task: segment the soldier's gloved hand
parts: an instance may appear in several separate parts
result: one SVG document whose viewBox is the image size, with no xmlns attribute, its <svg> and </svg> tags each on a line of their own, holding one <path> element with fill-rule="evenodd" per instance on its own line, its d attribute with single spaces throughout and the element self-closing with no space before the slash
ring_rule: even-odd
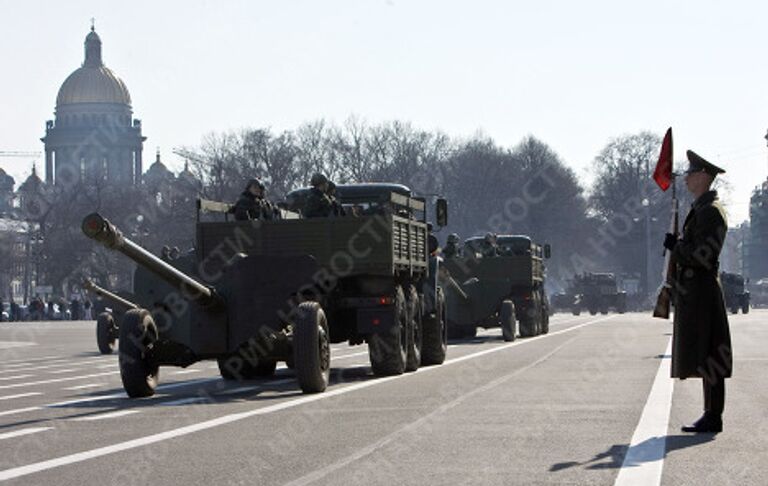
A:
<svg viewBox="0 0 768 486">
<path fill-rule="evenodd" d="M 675 247 L 678 242 L 678 240 L 677 236 L 671 233 L 666 233 L 664 241 L 663 246 L 667 249 L 671 251 L 674 250 Z"/>
</svg>

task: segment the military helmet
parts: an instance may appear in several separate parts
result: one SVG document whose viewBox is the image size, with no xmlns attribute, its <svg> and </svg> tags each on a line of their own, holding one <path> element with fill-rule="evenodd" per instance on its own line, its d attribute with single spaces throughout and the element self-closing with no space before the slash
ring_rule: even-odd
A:
<svg viewBox="0 0 768 486">
<path fill-rule="evenodd" d="M 320 173 L 316 173 L 311 176 L 310 184 L 314 187 L 316 187 L 324 183 L 328 182 L 328 179 L 324 174 Z"/>
<path fill-rule="evenodd" d="M 453 233 L 448 236 L 447 241 L 450 244 L 455 244 L 459 243 L 460 239 L 459 235 L 457 233 Z"/>
<path fill-rule="evenodd" d="M 496 238 L 496 236 L 494 233 L 490 232 L 489 232 L 487 233 L 486 233 L 484 238 L 485 242 L 490 243 L 491 243 L 495 242 Z"/>
<path fill-rule="evenodd" d="M 260 179 L 256 178 L 251 178 L 248 182 L 246 186 L 246 190 L 255 185 L 263 190 L 267 189 L 266 188 L 264 184 Z"/>
</svg>

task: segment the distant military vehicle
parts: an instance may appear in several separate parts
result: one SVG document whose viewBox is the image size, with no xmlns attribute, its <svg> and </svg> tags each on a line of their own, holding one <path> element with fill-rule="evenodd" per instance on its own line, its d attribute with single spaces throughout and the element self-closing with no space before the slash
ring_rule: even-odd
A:
<svg viewBox="0 0 768 486">
<path fill-rule="evenodd" d="M 627 293 L 619 289 L 616 277 L 613 273 L 587 273 L 575 276 L 573 285 L 576 294 L 576 298 L 572 310 L 572 315 L 579 315 L 582 310 L 587 310 L 591 315 L 595 315 L 599 312 L 602 314 L 607 314 L 611 308 L 620 314 L 626 313 L 627 303 Z"/>
<path fill-rule="evenodd" d="M 339 186 L 340 202 L 377 207 L 370 214 L 358 217 L 301 219 L 294 213 L 284 212 L 282 220 L 259 221 L 203 221 L 200 214 L 212 212 L 230 213 L 231 205 L 199 200 L 195 252 L 178 257 L 172 266 L 124 237 L 118 229 L 98 214 L 87 215 L 82 224 L 84 234 L 110 248 L 121 252 L 139 264 L 134 277 L 135 300 L 145 307 L 128 310 L 119 326 L 119 362 L 124 389 L 132 398 L 153 395 L 160 365 L 186 366 L 203 359 L 216 359 L 225 380 L 274 375 L 277 361 L 285 361 L 293 369 L 304 393 L 325 391 L 330 373 L 330 343 L 347 341 L 351 344 L 368 343 L 371 365 L 375 375 L 394 374 L 417 369 L 421 364 L 439 364 L 445 359 L 447 336 L 441 290 L 430 273 L 424 201 L 412 197 L 403 185 L 396 190 L 390 185 Z M 444 225 L 447 219 L 446 200 L 437 200 L 437 224 Z"/>
<path fill-rule="evenodd" d="M 116 341 L 119 335 L 119 323 L 122 319 L 123 315 L 129 310 L 139 308 L 130 299 L 135 298 L 131 295 L 126 293 L 122 295 L 108 291 L 97 285 L 87 278 L 83 284 L 83 288 L 92 293 L 97 297 L 94 303 L 94 311 L 96 315 L 96 328 L 97 344 L 99 351 L 103 354 L 110 354 L 116 349 Z"/>
<path fill-rule="evenodd" d="M 740 308 L 745 315 L 749 312 L 750 306 L 750 293 L 745 287 L 745 279 L 741 274 L 721 272 L 720 276 L 724 294 L 726 306 L 733 314 L 737 314 Z"/>
<path fill-rule="evenodd" d="M 762 278 L 751 284 L 750 301 L 751 307 L 760 308 L 768 307 L 768 278 Z"/>
<path fill-rule="evenodd" d="M 447 295 L 449 330 L 453 337 L 474 337 L 478 327 L 488 328 L 501 327 L 504 340 L 511 341 L 516 337 L 516 322 L 519 323 L 519 333 L 522 338 L 549 332 L 548 302 L 544 288 L 545 269 L 543 260 L 551 255 L 549 244 L 543 247 L 532 242 L 528 236 L 512 235 L 500 235 L 496 240 L 495 256 L 491 257 L 482 237 L 468 238 L 461 256 L 446 258 L 444 265 L 446 272 L 442 275 Z"/>
</svg>

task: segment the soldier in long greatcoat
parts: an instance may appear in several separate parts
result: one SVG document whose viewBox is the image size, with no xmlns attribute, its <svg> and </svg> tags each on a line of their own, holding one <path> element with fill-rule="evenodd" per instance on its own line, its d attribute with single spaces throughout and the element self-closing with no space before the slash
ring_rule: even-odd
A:
<svg viewBox="0 0 768 486">
<path fill-rule="evenodd" d="M 727 222 L 724 209 L 711 186 L 716 176 L 724 171 L 689 150 L 688 154 L 689 164 L 685 177 L 686 187 L 696 198 L 685 220 L 681 237 L 668 233 L 663 246 L 672 251 L 677 264 L 676 278 L 673 290 L 675 307 L 671 373 L 673 378 L 703 378 L 704 412 L 702 417 L 692 425 L 681 428 L 686 432 L 716 433 L 722 431 L 722 417 L 725 399 L 725 379 L 732 376 L 732 355 L 730 334 L 723 294 L 719 278 L 719 257 L 727 231 Z"/>
</svg>

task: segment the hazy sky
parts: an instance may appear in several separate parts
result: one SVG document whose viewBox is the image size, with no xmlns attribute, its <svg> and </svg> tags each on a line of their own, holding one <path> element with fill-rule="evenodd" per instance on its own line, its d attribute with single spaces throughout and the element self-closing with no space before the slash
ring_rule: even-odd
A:
<svg viewBox="0 0 768 486">
<path fill-rule="evenodd" d="M 173 147 L 197 144 L 208 131 L 270 126 L 280 131 L 320 117 L 339 122 L 354 114 L 371 122 L 397 119 L 457 136 L 470 136 L 479 131 L 510 147 L 530 133 L 549 144 L 587 182 L 592 159 L 611 137 L 648 130 L 662 134 L 670 124 L 675 130 L 676 159 L 682 160 L 687 147 L 727 169 L 732 191 L 727 197 L 732 224 L 747 217 L 750 191 L 767 178 L 768 152 L 764 138 L 768 124 L 768 70 L 768 2 L 647 0 L 643 1 L 417 1 L 394 0 L 304 1 L 16 1 L 0 0 L 0 150 L 42 150 L 45 120 L 53 118 L 56 93 L 67 75 L 82 64 L 84 39 L 93 16 L 103 43 L 103 59 L 127 84 L 133 100 L 134 116 L 143 120 L 146 159 L 151 159 L 158 145 L 167 164 L 177 168 L 182 162 L 170 153 Z M 0 158 L 0 165 L 20 181 L 30 172 L 30 159 Z"/>
</svg>

